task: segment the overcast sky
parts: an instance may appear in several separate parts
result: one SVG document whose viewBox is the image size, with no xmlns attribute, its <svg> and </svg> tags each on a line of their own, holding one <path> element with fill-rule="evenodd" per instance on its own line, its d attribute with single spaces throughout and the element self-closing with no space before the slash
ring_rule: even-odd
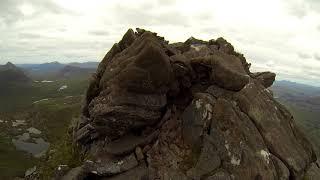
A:
<svg viewBox="0 0 320 180">
<path fill-rule="evenodd" d="M 171 42 L 184 41 L 191 36 L 206 40 L 222 36 L 234 45 L 237 51 L 244 53 L 248 61 L 252 63 L 252 70 L 258 71 L 269 70 L 278 73 L 278 79 L 285 79 L 312 84 L 320 86 L 320 0 L 269 0 L 265 1 L 249 0 L 199 0 L 195 1 L 185 0 L 137 0 L 133 1 L 123 0 L 43 0 L 0 0 L 0 65 L 10 61 L 14 63 L 39 63 L 55 61 L 63 62 L 86 61 L 100 61 L 112 45 L 119 40 L 128 28 L 142 27 L 157 32 Z"/>
</svg>

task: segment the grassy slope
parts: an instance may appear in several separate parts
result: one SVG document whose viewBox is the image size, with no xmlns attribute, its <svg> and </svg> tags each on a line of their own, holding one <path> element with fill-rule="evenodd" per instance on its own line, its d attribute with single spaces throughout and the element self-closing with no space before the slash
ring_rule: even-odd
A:
<svg viewBox="0 0 320 180">
<path fill-rule="evenodd" d="M 31 105 L 35 101 L 47 98 L 54 98 L 68 96 L 75 96 L 79 95 L 83 93 L 87 85 L 87 78 L 82 78 L 80 79 L 73 79 L 71 80 L 67 79 L 53 82 L 49 83 L 40 83 L 18 84 L 12 84 L 8 86 L 4 87 L 0 87 L 1 90 L 0 95 L 0 112 L 16 111 L 22 109 Z M 59 88 L 64 85 L 68 85 L 68 88 L 62 91 L 58 91 Z"/>
<path fill-rule="evenodd" d="M 72 155 L 69 142 L 66 136 L 69 125 L 72 119 L 80 114 L 80 107 L 83 93 L 88 83 L 87 78 L 78 78 L 76 79 L 65 79 L 50 83 L 13 84 L 4 88 L 1 86 L 0 99 L 0 119 L 6 120 L 23 119 L 27 121 L 28 125 L 27 127 L 33 126 L 41 130 L 45 139 L 51 143 L 50 148 L 58 151 L 59 157 L 64 157 L 70 161 L 75 162 L 72 157 L 66 157 Z M 10 125 L 6 128 L 5 124 L 0 124 L 0 129 L 3 133 L 0 136 L 0 179 L 8 179 L 8 177 L 18 176 L 22 176 L 27 168 L 31 167 L 38 163 L 38 160 L 23 152 L 16 150 L 11 141 L 12 135 L 7 129 L 13 129 Z M 55 160 L 50 160 L 44 163 L 50 163 L 51 165 L 46 166 L 51 169 L 59 163 L 64 163 L 63 161 L 59 162 L 56 157 Z M 62 91 L 56 91 L 63 85 L 67 85 L 69 87 Z M 33 104 L 34 101 L 37 101 L 45 98 L 49 98 L 49 100 Z M 67 162 L 65 163 L 72 164 L 71 162 Z"/>
<path fill-rule="evenodd" d="M 307 137 L 313 145 L 318 157 L 320 157 L 320 122 L 319 124 L 320 118 L 320 111 L 313 110 L 309 110 L 292 103 L 284 101 L 280 102 L 285 105 L 287 107 L 294 117 L 296 123 L 302 130 Z"/>
<path fill-rule="evenodd" d="M 72 146 L 72 140 L 68 133 L 68 128 L 73 118 L 75 118 L 80 115 L 81 97 L 77 97 L 69 98 L 57 98 L 53 100 L 45 101 L 38 104 L 34 108 L 33 112 L 32 117 L 36 117 L 33 120 L 34 126 L 42 129 L 46 135 L 47 139 L 51 144 L 49 152 L 52 150 L 55 153 L 49 153 L 47 157 L 41 161 L 38 165 L 41 173 L 41 179 L 48 179 L 53 176 L 54 171 L 60 164 L 69 165 L 69 167 L 74 167 L 80 163 L 80 158 L 78 154 Z"/>
<path fill-rule="evenodd" d="M 276 81 L 271 88 L 273 91 L 275 97 L 279 97 L 277 99 L 288 108 L 294 117 L 296 122 L 298 126 L 300 126 L 309 139 L 313 144 L 318 155 L 320 157 L 320 111 L 319 106 L 320 100 L 319 98 L 320 88 L 302 84 L 286 81 Z"/>
</svg>

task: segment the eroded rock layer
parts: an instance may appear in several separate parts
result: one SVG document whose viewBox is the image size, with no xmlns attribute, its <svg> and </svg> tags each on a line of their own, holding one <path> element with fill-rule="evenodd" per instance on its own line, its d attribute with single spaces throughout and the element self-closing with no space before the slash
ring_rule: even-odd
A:
<svg viewBox="0 0 320 180">
<path fill-rule="evenodd" d="M 90 159 L 64 176 L 63 179 L 109 179 L 114 180 L 131 179 L 135 180 L 156 179 L 204 179 L 211 180 L 252 179 L 256 180 L 301 179 L 309 174 L 314 175 L 318 170 L 315 154 L 310 144 L 294 124 L 292 116 L 282 105 L 275 101 L 269 88 L 275 79 L 275 74 L 270 72 L 254 73 L 249 72 L 250 65 L 242 54 L 236 52 L 231 44 L 221 37 L 216 40 L 203 41 L 190 37 L 186 42 L 170 44 L 163 38 L 154 33 L 140 29 L 135 32 L 129 29 L 121 41 L 113 46 L 103 59 L 91 81 L 87 92 L 82 116 L 74 128 L 74 141 Z M 311 166 L 313 172 L 306 173 Z"/>
</svg>

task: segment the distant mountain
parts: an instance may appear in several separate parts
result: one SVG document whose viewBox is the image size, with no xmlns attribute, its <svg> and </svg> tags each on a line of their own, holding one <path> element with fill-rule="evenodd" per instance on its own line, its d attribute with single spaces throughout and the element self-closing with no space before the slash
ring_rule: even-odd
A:
<svg viewBox="0 0 320 180">
<path fill-rule="evenodd" d="M 8 62 L 8 63 L 4 65 L 0 65 L 0 83 L 2 84 L 20 82 L 29 82 L 30 80 L 30 78 L 26 76 L 26 74 L 19 68 L 10 62 Z"/>
<path fill-rule="evenodd" d="M 42 71 L 47 70 L 52 71 L 54 70 L 63 68 L 65 65 L 60 63 L 56 61 L 47 63 L 39 64 L 17 64 L 18 67 L 29 70 L 38 71 Z"/>
<path fill-rule="evenodd" d="M 60 78 L 68 78 L 79 77 L 88 76 L 96 71 L 96 68 L 83 68 L 75 66 L 67 65 L 57 73 L 57 77 Z"/>
<path fill-rule="evenodd" d="M 65 71 L 67 70 L 75 72 L 82 74 L 85 72 L 90 72 L 93 70 L 91 69 L 96 69 L 98 65 L 98 62 L 88 62 L 80 63 L 76 62 L 65 64 L 60 63 L 56 61 L 54 62 L 39 64 L 18 64 L 19 67 L 23 68 L 26 73 L 27 74 L 34 79 L 49 79 L 56 78 L 60 74 Z M 68 66 L 82 68 L 84 69 L 78 70 L 72 69 Z M 78 74 L 76 73 L 71 73 L 74 74 Z"/>
<path fill-rule="evenodd" d="M 58 70 L 62 69 L 65 65 L 60 63 L 56 61 L 54 62 L 53 62 L 41 64 L 38 66 L 39 70 L 55 71 Z"/>
<path fill-rule="evenodd" d="M 50 77 L 52 77 L 65 66 L 65 65 L 55 61 L 55 62 L 46 63 L 40 64 L 17 64 L 17 66 L 18 66 L 24 70 L 27 75 L 33 79 L 50 79 Z"/>
<path fill-rule="evenodd" d="M 100 62 L 85 62 L 81 63 L 77 62 L 67 63 L 62 63 L 55 61 L 53 62 L 46 63 L 40 64 L 17 64 L 18 67 L 30 70 L 30 69 L 35 71 L 40 70 L 53 70 L 60 69 L 68 65 L 76 67 L 87 68 L 97 68 L 99 63 Z"/>
<path fill-rule="evenodd" d="M 302 108 L 309 109 L 313 109 L 320 110 L 320 87 L 311 86 L 309 85 L 303 84 L 287 81 L 276 81 L 272 87 L 270 88 L 274 91 L 274 96 L 282 101 L 284 101 L 291 104 L 299 106 Z"/>
<path fill-rule="evenodd" d="M 67 64 L 67 65 L 83 68 L 92 68 L 96 69 L 98 67 L 99 63 L 100 62 L 84 62 L 82 63 L 75 62 L 71 63 Z"/>
<path fill-rule="evenodd" d="M 294 93 L 294 95 L 299 96 L 315 96 L 320 94 L 320 87 L 317 87 L 309 85 L 299 83 L 288 81 L 282 80 L 284 81 L 276 81 L 272 87 L 272 88 L 283 91 L 288 90 L 290 90 L 290 93 Z"/>
</svg>

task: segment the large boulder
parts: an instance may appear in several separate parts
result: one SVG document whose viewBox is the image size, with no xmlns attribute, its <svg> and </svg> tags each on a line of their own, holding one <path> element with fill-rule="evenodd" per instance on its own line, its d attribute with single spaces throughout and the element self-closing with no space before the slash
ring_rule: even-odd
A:
<svg viewBox="0 0 320 180">
<path fill-rule="evenodd" d="M 275 80 L 276 74 L 271 72 L 259 72 L 257 73 L 252 73 L 251 76 L 252 77 L 254 78 L 265 87 L 267 88 L 271 86 Z"/>
<path fill-rule="evenodd" d="M 271 152 L 285 163 L 293 176 L 299 177 L 310 163 L 316 160 L 314 152 L 310 144 L 297 128 L 293 122 L 292 115 L 280 104 L 274 100 L 269 91 L 259 84 L 250 83 L 239 92 L 236 95 L 237 101 L 242 111 L 248 115 L 255 124 L 260 133 Z"/>
<path fill-rule="evenodd" d="M 242 54 L 235 51 L 233 46 L 223 38 L 207 41 L 190 38 L 186 42 L 170 44 L 164 38 L 146 30 L 139 29 L 135 32 L 129 29 L 120 42 L 115 44 L 100 63 L 97 73 L 93 76 L 86 94 L 82 115 L 74 126 L 74 141 L 88 160 L 81 166 L 70 171 L 64 178 L 93 179 L 174 179 L 189 180 L 193 179 L 216 180 L 248 179 L 259 180 L 266 179 L 270 180 L 301 179 L 305 177 L 318 178 L 320 173 L 312 146 L 296 126 L 289 111 L 274 99 L 271 92 L 267 89 L 275 79 L 275 74 L 270 72 L 256 73 L 250 73 L 250 65 Z"/>
<path fill-rule="evenodd" d="M 161 111 L 166 104 L 166 96 L 173 74 L 169 58 L 163 49 L 155 36 L 147 32 L 143 34 L 133 42 L 130 41 L 136 37 L 128 31 L 120 43 L 124 47 L 128 47 L 114 57 L 112 61 L 106 67 L 99 83 L 99 87 L 100 93 L 89 102 L 88 107 L 88 113 L 94 127 L 102 136 L 106 135 L 111 139 L 116 139 L 127 133 L 131 129 L 137 128 L 156 123 L 161 116 Z M 128 46 L 131 43 L 132 45 Z"/>
</svg>

